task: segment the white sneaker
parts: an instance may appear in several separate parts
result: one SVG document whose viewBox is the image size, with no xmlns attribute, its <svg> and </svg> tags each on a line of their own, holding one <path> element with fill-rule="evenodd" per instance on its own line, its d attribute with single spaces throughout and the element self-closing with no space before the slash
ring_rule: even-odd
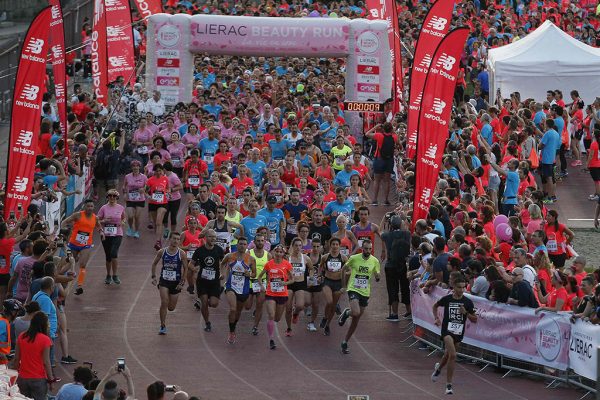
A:
<svg viewBox="0 0 600 400">
<path fill-rule="evenodd" d="M 307 326 L 307 330 L 311 332 L 316 332 L 317 330 L 316 325 L 315 327 L 314 323 L 310 322 Z"/>
<path fill-rule="evenodd" d="M 440 363 L 436 363 L 434 367 L 434 370 L 431 376 L 431 378 L 432 382 L 436 382 L 441 372 L 440 367 Z"/>
<path fill-rule="evenodd" d="M 446 384 L 446 388 L 445 393 L 447 395 L 452 395 L 453 393 L 453 389 L 452 384 Z"/>
</svg>

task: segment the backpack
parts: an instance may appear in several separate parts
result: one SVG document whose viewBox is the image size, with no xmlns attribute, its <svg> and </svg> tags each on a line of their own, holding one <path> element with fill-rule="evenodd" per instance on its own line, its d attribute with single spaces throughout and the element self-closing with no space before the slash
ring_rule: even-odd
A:
<svg viewBox="0 0 600 400">
<path fill-rule="evenodd" d="M 109 179 L 112 174 L 112 169 L 115 167 L 111 161 L 112 157 L 112 150 L 110 153 L 106 153 L 104 150 L 100 150 L 96 157 L 96 162 L 94 168 L 94 176 L 99 179 Z"/>
<path fill-rule="evenodd" d="M 386 159 L 390 159 L 394 157 L 395 143 L 394 139 L 392 135 L 393 134 L 383 134 L 383 140 L 381 146 L 379 150 L 379 154 L 380 158 Z"/>
<path fill-rule="evenodd" d="M 388 256 L 390 263 L 397 267 L 405 266 L 407 257 L 410 255 L 410 234 L 404 231 L 392 231 L 393 239 L 390 253 Z"/>
</svg>

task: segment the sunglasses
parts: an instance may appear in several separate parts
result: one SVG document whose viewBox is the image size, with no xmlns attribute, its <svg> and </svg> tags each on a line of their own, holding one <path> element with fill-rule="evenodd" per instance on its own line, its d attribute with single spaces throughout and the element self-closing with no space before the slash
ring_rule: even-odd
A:
<svg viewBox="0 0 600 400">
<path fill-rule="evenodd" d="M 113 194 L 110 194 L 106 196 L 110 198 L 112 197 L 117 198 L 118 198 L 118 196 Z"/>
</svg>

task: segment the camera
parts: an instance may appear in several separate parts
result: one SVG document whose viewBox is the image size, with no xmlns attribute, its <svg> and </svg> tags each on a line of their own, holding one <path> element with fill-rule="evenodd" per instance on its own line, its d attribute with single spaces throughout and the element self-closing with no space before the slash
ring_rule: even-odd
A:
<svg viewBox="0 0 600 400">
<path fill-rule="evenodd" d="M 387 212 L 385 215 L 385 219 L 388 221 L 390 221 L 392 217 L 397 215 L 398 214 L 394 211 L 390 211 L 392 212 Z"/>
<path fill-rule="evenodd" d="M 119 372 L 124 371 L 125 367 L 125 358 L 118 358 L 117 361 L 117 369 Z"/>
<path fill-rule="evenodd" d="M 166 385 L 165 387 L 165 391 L 170 392 L 175 392 L 177 389 L 175 385 Z"/>
</svg>

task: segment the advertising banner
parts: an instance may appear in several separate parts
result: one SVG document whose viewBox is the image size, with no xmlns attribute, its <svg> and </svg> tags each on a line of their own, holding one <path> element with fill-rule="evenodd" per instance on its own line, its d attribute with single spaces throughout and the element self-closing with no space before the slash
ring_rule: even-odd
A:
<svg viewBox="0 0 600 400">
<path fill-rule="evenodd" d="M 97 101 L 105 106 L 108 106 L 108 85 L 107 62 L 107 35 L 106 14 L 104 0 L 95 0 L 91 51 L 92 75 L 94 92 Z"/>
<path fill-rule="evenodd" d="M 18 212 L 19 206 L 25 213 L 30 203 L 36 157 L 38 150 L 38 136 L 40 124 L 42 97 L 45 90 L 44 85 L 46 74 L 46 63 L 49 47 L 49 34 L 51 18 L 51 7 L 45 7 L 35 18 L 31 24 L 23 42 L 19 64 L 15 81 L 9 143 L 5 212 L 5 220 L 13 211 L 18 219 L 22 214 Z"/>
<path fill-rule="evenodd" d="M 571 327 L 569 320 L 569 314 L 546 312 L 535 314 L 534 309 L 493 302 L 481 297 L 466 295 L 473 301 L 478 318 L 477 323 L 467 322 L 463 342 L 467 344 L 492 351 L 514 359 L 530 362 L 566 371 L 569 361 L 569 338 Z M 435 326 L 432 310 L 433 304 L 440 298 L 450 292 L 435 286 L 427 295 L 418 286 L 418 282 L 414 281 L 411 284 L 411 297 L 412 317 L 415 324 L 435 333 L 440 333 L 440 328 Z"/>
<path fill-rule="evenodd" d="M 143 19 L 155 14 L 161 13 L 163 12 L 162 7 L 161 0 L 134 0 L 138 10 Z"/>
<path fill-rule="evenodd" d="M 596 380 L 598 375 L 597 364 L 597 350 L 600 345 L 600 327 L 578 319 L 576 323 L 571 325 L 571 331 L 569 351 L 569 358 L 570 368 L 574 370 L 577 374 L 589 379 Z"/>
<path fill-rule="evenodd" d="M 451 114 L 453 98 L 461 55 L 469 32 L 469 28 L 458 28 L 449 33 L 441 42 L 433 55 L 431 64 L 423 91 L 418 128 L 419 138 L 417 145 L 416 164 L 416 180 L 412 221 L 413 227 L 419 219 L 427 218 L 433 192 L 436 184 L 446 142 L 449 135 L 448 122 Z"/>
<path fill-rule="evenodd" d="M 416 46 L 411 74 L 408 108 L 407 133 L 407 157 L 412 158 L 416 155 L 417 132 L 419 121 L 419 115 L 424 87 L 429 68 L 434 52 L 442 40 L 449 31 L 451 22 L 454 0 L 438 0 L 431 7 L 423 23 Z"/>
<path fill-rule="evenodd" d="M 125 84 L 129 83 L 132 86 L 135 82 L 135 58 L 133 40 L 133 32 L 129 0 L 104 0 L 105 4 L 107 56 L 108 60 L 107 64 L 108 70 L 108 82 L 113 82 L 120 76 L 124 77 Z"/>
<path fill-rule="evenodd" d="M 60 0 L 49 0 L 49 4 L 51 8 L 50 37 L 50 45 L 51 57 L 53 68 L 54 82 L 56 102 L 58 110 L 58 117 L 64 137 L 65 147 L 64 145 L 65 156 L 69 157 L 69 146 L 67 146 L 67 118 L 66 95 L 67 82 L 66 73 L 65 50 L 64 27 L 63 23 L 62 10 Z"/>
</svg>

